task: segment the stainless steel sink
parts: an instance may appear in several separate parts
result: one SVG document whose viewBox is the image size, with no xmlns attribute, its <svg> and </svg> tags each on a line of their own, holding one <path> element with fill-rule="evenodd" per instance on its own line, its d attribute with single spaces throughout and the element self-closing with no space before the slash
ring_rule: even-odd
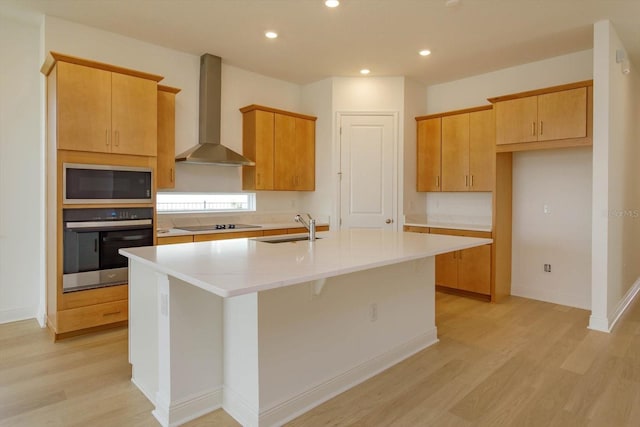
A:
<svg viewBox="0 0 640 427">
<path fill-rule="evenodd" d="M 302 241 L 308 241 L 310 236 L 306 235 L 302 236 L 298 235 L 299 236 L 278 236 L 270 237 L 256 238 L 252 239 L 254 240 L 267 243 L 282 243 Z M 316 240 L 322 239 L 320 237 L 316 237 Z"/>
</svg>

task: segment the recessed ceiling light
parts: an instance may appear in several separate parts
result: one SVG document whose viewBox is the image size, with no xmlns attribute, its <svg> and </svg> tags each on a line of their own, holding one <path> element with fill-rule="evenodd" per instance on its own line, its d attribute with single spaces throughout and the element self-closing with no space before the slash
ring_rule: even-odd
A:
<svg viewBox="0 0 640 427">
<path fill-rule="evenodd" d="M 334 8 L 338 6 L 339 6 L 340 3 L 339 0 L 326 0 L 325 3 L 326 6 L 330 8 Z"/>
<path fill-rule="evenodd" d="M 274 39 L 278 37 L 278 34 L 275 32 L 271 31 L 267 31 L 266 33 L 265 31 L 265 36 L 270 39 Z"/>
<path fill-rule="evenodd" d="M 431 54 L 431 51 L 427 49 L 419 51 L 419 54 L 422 56 L 427 56 Z"/>
<path fill-rule="evenodd" d="M 361 69 L 360 72 L 362 75 L 368 75 L 370 72 L 370 70 L 368 69 Z"/>
</svg>

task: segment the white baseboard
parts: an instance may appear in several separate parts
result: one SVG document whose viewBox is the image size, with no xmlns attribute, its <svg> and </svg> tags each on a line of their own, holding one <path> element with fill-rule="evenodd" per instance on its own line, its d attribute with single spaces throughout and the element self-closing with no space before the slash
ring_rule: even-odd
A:
<svg viewBox="0 0 640 427">
<path fill-rule="evenodd" d="M 438 342 L 437 335 L 437 327 L 432 330 L 341 374 L 324 382 L 290 399 L 265 410 L 260 413 L 259 426 L 280 426 L 341 393 L 361 383 L 418 352 Z M 240 422 L 246 426 L 251 425 Z"/>
<path fill-rule="evenodd" d="M 40 305 L 38 308 L 36 316 L 36 320 L 37 320 L 41 328 L 45 328 L 47 325 L 47 317 L 46 308 L 44 305 Z"/>
<path fill-rule="evenodd" d="M 11 309 L 4 310 L 0 310 L 0 324 L 7 323 L 29 319 L 36 318 L 38 311 L 38 307 L 34 306 L 27 307 L 22 307 Z"/>
<path fill-rule="evenodd" d="M 608 319 L 604 317 L 600 317 L 594 316 L 592 314 L 589 319 L 589 323 L 588 328 L 589 329 L 602 332 L 610 332 L 608 324 Z"/>
<path fill-rule="evenodd" d="M 225 385 L 223 395 L 223 402 L 222 406 L 225 411 L 244 427 L 258 427 L 260 421 L 259 419 L 258 408 L 252 408 L 250 404 L 239 394 L 234 390 Z"/>
<path fill-rule="evenodd" d="M 591 310 L 591 305 L 588 300 L 588 296 L 583 301 L 573 295 L 569 295 L 565 293 L 561 293 L 550 291 L 545 291 L 540 289 L 523 286 L 519 286 L 516 284 L 512 284 L 511 291 L 511 295 L 521 297 L 572 307 L 588 310 Z M 591 291 L 589 287 L 588 294 L 590 296 Z"/>
<path fill-rule="evenodd" d="M 179 426 L 199 417 L 222 407 L 222 387 L 209 391 L 190 396 L 175 402 L 168 404 L 160 399 L 155 399 L 156 403 L 156 408 L 151 412 L 159 423 L 164 427 L 170 427 Z"/>
<path fill-rule="evenodd" d="M 626 309 L 633 300 L 640 290 L 640 278 L 638 278 L 629 290 L 618 304 L 614 312 L 608 315 L 608 329 L 609 333 L 613 329 L 615 325 Z"/>
<path fill-rule="evenodd" d="M 155 394 L 150 392 L 132 377 L 131 381 L 143 394 L 155 407 Z"/>
</svg>

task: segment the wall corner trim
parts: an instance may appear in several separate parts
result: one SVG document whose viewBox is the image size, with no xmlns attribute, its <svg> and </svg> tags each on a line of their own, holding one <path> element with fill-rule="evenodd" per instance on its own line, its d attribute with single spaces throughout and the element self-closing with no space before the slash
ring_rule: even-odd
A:
<svg viewBox="0 0 640 427">
<path fill-rule="evenodd" d="M 608 316 L 608 329 L 609 333 L 613 329 L 617 322 L 628 307 L 640 291 L 640 276 L 634 283 L 624 297 L 620 301 L 617 306 L 615 311 Z"/>
</svg>

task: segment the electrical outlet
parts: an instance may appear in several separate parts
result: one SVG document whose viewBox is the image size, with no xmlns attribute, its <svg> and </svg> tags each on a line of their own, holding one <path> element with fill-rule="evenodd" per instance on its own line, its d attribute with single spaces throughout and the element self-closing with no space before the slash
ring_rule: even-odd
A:
<svg viewBox="0 0 640 427">
<path fill-rule="evenodd" d="M 375 322 L 377 320 L 378 316 L 378 308 L 376 303 L 372 303 L 370 306 L 369 311 L 369 317 L 371 322 Z"/>
<path fill-rule="evenodd" d="M 547 272 L 551 272 L 551 264 L 544 264 L 544 271 Z"/>
</svg>

